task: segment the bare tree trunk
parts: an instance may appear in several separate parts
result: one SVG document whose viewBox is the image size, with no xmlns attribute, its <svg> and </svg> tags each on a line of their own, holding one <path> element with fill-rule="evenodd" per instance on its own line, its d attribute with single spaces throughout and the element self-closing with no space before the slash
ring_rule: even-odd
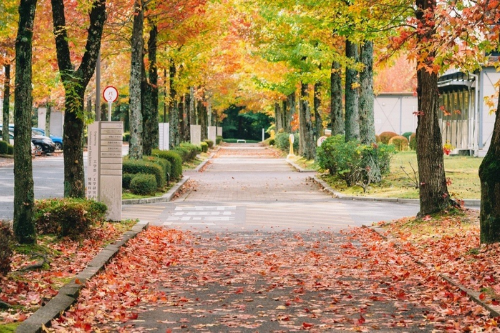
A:
<svg viewBox="0 0 500 333">
<path fill-rule="evenodd" d="M 34 187 L 31 154 L 31 121 L 32 99 L 32 41 L 36 4 L 37 0 L 21 0 L 18 8 L 19 12 L 19 19 L 17 36 L 15 44 L 16 58 L 14 109 L 14 114 L 16 126 L 14 130 L 16 143 L 14 149 L 14 233 L 18 242 L 24 244 L 32 244 L 36 242 L 36 234 L 33 216 L 34 210 Z M 8 125 L 8 121 L 4 125 Z"/>
<path fill-rule="evenodd" d="M 276 132 L 279 133 L 284 127 L 282 121 L 282 112 L 281 107 L 279 102 L 275 102 L 274 106 L 275 116 L 275 122 Z"/>
<path fill-rule="evenodd" d="M 346 71 L 345 94 L 345 137 L 346 141 L 357 140 L 361 139 L 360 138 L 358 100 L 358 90 L 357 85 L 359 85 L 357 70 L 347 67 Z M 346 56 L 351 59 L 354 64 L 358 61 L 358 46 L 346 39 Z"/>
<path fill-rule="evenodd" d="M 197 125 L 197 121 L 195 104 L 196 102 L 194 94 L 194 88 L 190 86 L 190 90 L 189 94 L 190 98 L 189 109 L 189 113 L 190 125 Z"/>
<path fill-rule="evenodd" d="M 295 91 L 287 96 L 287 103 L 289 106 L 289 120 L 287 123 L 288 129 L 287 133 L 291 133 L 293 132 L 292 125 L 292 121 L 293 121 L 296 114 L 296 104 Z"/>
<path fill-rule="evenodd" d="M 308 91 L 308 85 L 302 82 L 301 87 L 301 98 L 299 110 L 300 132 L 300 141 L 302 149 L 299 153 L 307 159 L 311 160 L 315 158 L 315 148 L 313 136 L 313 127 L 311 119 L 311 113 L 309 104 L 308 99 L 309 96 Z"/>
<path fill-rule="evenodd" d="M 50 102 L 47 102 L 46 104 L 46 108 L 45 127 L 45 136 L 49 137 L 50 136 L 50 132 L 51 114 L 52 108 Z"/>
<path fill-rule="evenodd" d="M 157 26 L 153 24 L 150 30 L 148 44 L 148 57 L 149 61 L 148 78 L 145 74 L 144 60 L 143 63 L 143 83 L 142 88 L 143 130 L 143 155 L 151 155 L 151 151 L 158 146 L 159 139 L 158 110 L 158 102 L 159 96 L 158 87 L 157 58 L 157 39 L 158 31 Z"/>
<path fill-rule="evenodd" d="M 134 11 L 133 28 L 131 42 L 131 66 L 129 90 L 130 135 L 129 150 L 129 157 L 132 159 L 142 159 L 143 153 L 143 129 L 142 96 L 141 87 L 142 83 L 143 63 L 143 56 L 144 42 L 143 38 L 144 20 L 144 9 L 142 1 L 136 0 L 134 4 Z"/>
<path fill-rule="evenodd" d="M 331 110 L 330 114 L 331 122 L 331 132 L 332 136 L 344 134 L 345 130 L 345 126 L 343 114 L 342 101 L 342 89 L 341 66 L 339 62 L 333 60 L 332 65 L 332 69 L 330 78 L 331 86 Z"/>
<path fill-rule="evenodd" d="M 363 71 L 360 72 L 360 78 L 361 92 L 359 98 L 359 115 L 360 137 L 362 144 L 371 144 L 376 142 L 375 136 L 374 113 L 374 103 L 373 80 L 373 42 L 369 41 L 365 41 L 361 48 L 360 59 L 364 66 Z"/>
<path fill-rule="evenodd" d="M 319 82 L 314 85 L 314 115 L 315 121 L 314 140 L 314 144 L 317 140 L 322 134 L 323 130 L 323 126 L 321 116 L 319 112 L 321 102 L 320 98 L 319 91 L 321 84 Z"/>
<path fill-rule="evenodd" d="M 417 64 L 417 71 L 418 123 L 416 131 L 417 147 L 417 159 L 418 165 L 420 190 L 419 194 L 420 200 L 420 216 L 446 210 L 449 206 L 451 202 L 447 187 L 444 166 L 442 138 L 438 118 L 439 103 L 438 84 L 437 86 L 438 78 L 437 73 L 430 72 L 426 69 L 432 68 L 435 53 L 426 51 L 427 56 L 422 60 L 424 67 L 421 67 L 422 63 Z M 434 33 L 434 25 L 430 23 L 428 13 L 432 14 L 435 10 L 436 4 L 436 0 L 417 0 L 417 20 L 421 22 L 423 28 L 422 33 L 418 36 L 419 40 L 419 44 L 425 47 L 427 41 Z"/>
<path fill-rule="evenodd" d="M 83 139 L 85 115 L 84 104 L 84 93 L 87 86 L 94 73 L 100 49 L 101 39 L 104 23 L 106 19 L 106 13 L 105 0 L 94 0 L 89 15 L 90 19 L 85 50 L 79 67 L 76 71 L 71 61 L 71 55 L 66 27 L 64 4 L 63 0 L 51 0 L 58 67 L 66 94 L 65 101 L 64 134 L 64 197 L 70 197 L 85 198 L 85 184 L 83 154 Z"/>
<path fill-rule="evenodd" d="M 177 97 L 177 93 L 174 87 L 174 80 L 176 73 L 176 66 L 172 58 L 170 61 L 170 89 L 169 118 L 170 140 L 170 148 L 172 149 L 180 144 L 179 123 L 179 111 L 178 104 L 176 99 Z"/>
<path fill-rule="evenodd" d="M 9 142 L 9 132 L 10 110 L 10 83 L 11 77 L 10 73 L 11 65 L 6 63 L 4 66 L 4 83 L 3 116 L 2 141 Z"/>
<path fill-rule="evenodd" d="M 208 137 L 207 132 L 207 109 L 203 102 L 204 101 L 199 101 L 198 104 L 198 115 L 201 127 L 201 141 L 205 141 Z"/>
</svg>

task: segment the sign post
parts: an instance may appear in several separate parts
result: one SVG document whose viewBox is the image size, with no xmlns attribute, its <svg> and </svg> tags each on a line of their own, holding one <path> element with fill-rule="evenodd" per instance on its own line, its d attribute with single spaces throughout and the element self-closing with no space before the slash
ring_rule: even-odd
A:
<svg viewBox="0 0 500 333">
<path fill-rule="evenodd" d="M 286 157 L 289 158 L 296 156 L 294 154 L 293 148 L 294 142 L 294 134 L 290 134 L 289 137 L 289 144 L 290 148 L 289 155 Z"/>
<path fill-rule="evenodd" d="M 117 100 L 118 96 L 118 90 L 113 86 L 108 86 L 104 89 L 103 93 L 103 97 L 108 103 L 108 121 L 111 121 L 111 117 L 112 103 Z"/>
</svg>

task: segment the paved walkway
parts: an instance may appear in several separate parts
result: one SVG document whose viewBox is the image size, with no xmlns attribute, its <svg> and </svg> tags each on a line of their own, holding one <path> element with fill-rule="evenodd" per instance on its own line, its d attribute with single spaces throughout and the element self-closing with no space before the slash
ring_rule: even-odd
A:
<svg viewBox="0 0 500 333">
<path fill-rule="evenodd" d="M 172 202 L 155 204 L 123 206 L 123 218 L 143 218 L 154 225 L 193 230 L 217 230 L 240 231 L 260 229 L 264 231 L 277 230 L 340 230 L 352 226 L 359 226 L 377 221 L 417 214 L 418 205 L 402 205 L 397 203 L 354 201 L 343 201 L 332 198 L 330 194 L 322 191 L 319 186 L 309 179 L 311 174 L 296 172 L 283 158 L 276 158 L 276 151 L 250 144 L 233 144 L 221 148 L 216 155 L 202 172 L 186 171 L 191 178 L 189 186 L 190 190 L 181 197 Z"/>
</svg>

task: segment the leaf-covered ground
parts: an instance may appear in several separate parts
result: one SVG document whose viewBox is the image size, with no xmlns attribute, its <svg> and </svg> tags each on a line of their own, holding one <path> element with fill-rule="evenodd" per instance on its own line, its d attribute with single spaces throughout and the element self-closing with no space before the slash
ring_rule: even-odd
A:
<svg viewBox="0 0 500 333">
<path fill-rule="evenodd" d="M 131 224 L 116 224 L 104 223 L 91 230 L 87 238 L 77 241 L 45 236 L 38 238 L 36 246 L 17 246 L 16 251 L 12 259 L 12 272 L 5 276 L 0 276 L 0 301 L 8 305 L 10 309 L 0 309 L 0 325 L 22 321 L 57 294 L 57 290 L 85 268 L 87 264 L 101 249 L 104 245 L 120 237 Z"/>
<path fill-rule="evenodd" d="M 139 332 L 153 330 L 164 331 L 241 332 L 346 331 L 436 331 L 465 332 L 498 331 L 497 322 L 484 308 L 470 300 L 464 292 L 442 279 L 439 274 L 447 274 L 468 288 L 483 291 L 485 300 L 494 304 L 498 273 L 498 246 L 479 247 L 477 217 L 469 213 L 464 216 L 426 218 L 422 221 L 403 219 L 387 226 L 384 238 L 369 228 L 351 229 L 341 234 L 329 232 L 294 233 L 285 231 L 273 233 L 191 233 L 152 227 L 128 243 L 102 273 L 88 283 L 75 306 L 52 324 L 53 330 L 62 332 L 89 331 L 110 331 Z"/>
</svg>

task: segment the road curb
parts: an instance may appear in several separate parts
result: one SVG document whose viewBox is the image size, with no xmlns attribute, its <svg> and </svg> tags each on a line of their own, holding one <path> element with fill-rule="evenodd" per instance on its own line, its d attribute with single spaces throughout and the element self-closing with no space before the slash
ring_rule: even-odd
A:
<svg viewBox="0 0 500 333">
<path fill-rule="evenodd" d="M 476 303 L 481 306 L 489 312 L 491 317 L 500 317 L 500 306 L 488 304 L 481 300 L 480 295 L 481 293 L 469 289 L 459 283 L 455 281 L 450 277 L 445 274 L 437 273 L 437 276 L 446 281 L 446 282 L 459 289 L 467 295 L 467 297 Z M 370 229 L 384 239 L 387 240 L 389 239 L 383 234 L 383 229 L 379 227 L 373 226 L 368 226 L 364 225 L 363 227 Z M 423 263 L 416 259 L 409 253 L 403 250 L 405 252 L 419 265 L 426 267 Z M 401 249 L 399 242 L 395 241 L 395 245 Z M 395 237 L 394 240 L 398 240 Z"/>
<path fill-rule="evenodd" d="M 292 161 L 288 159 L 286 159 L 286 162 L 290 164 L 293 167 L 299 172 L 317 172 L 316 170 L 310 169 L 305 169 L 301 167 Z"/>
<path fill-rule="evenodd" d="M 143 204 L 163 202 L 167 202 L 171 201 L 174 196 L 190 178 L 189 176 L 183 176 L 183 178 L 178 182 L 166 193 L 160 197 L 154 197 L 138 199 L 128 199 L 122 200 L 122 204 L 125 205 Z"/>
<path fill-rule="evenodd" d="M 395 202 L 403 204 L 419 204 L 419 199 L 393 198 L 366 197 L 360 196 L 348 196 L 340 193 L 331 188 L 329 184 L 315 175 L 309 178 L 321 186 L 325 191 L 329 192 L 336 198 L 344 200 L 361 201 L 368 201 L 391 202 Z M 476 208 L 480 207 L 480 199 L 466 199 L 463 200 L 465 207 L 472 207 Z"/>
<path fill-rule="evenodd" d="M 68 283 L 59 289 L 58 294 L 49 301 L 49 302 L 39 309 L 17 327 L 16 332 L 23 333 L 35 333 L 44 332 L 43 328 L 50 325 L 51 321 L 59 316 L 73 304 L 75 303 L 81 290 L 85 285 L 85 283 L 103 269 L 118 252 L 121 246 L 125 245 L 129 240 L 135 237 L 149 226 L 149 222 L 143 221 L 139 221 L 132 229 L 124 233 L 118 240 L 102 249 L 87 265 L 85 269 L 80 272 Z"/>
</svg>

